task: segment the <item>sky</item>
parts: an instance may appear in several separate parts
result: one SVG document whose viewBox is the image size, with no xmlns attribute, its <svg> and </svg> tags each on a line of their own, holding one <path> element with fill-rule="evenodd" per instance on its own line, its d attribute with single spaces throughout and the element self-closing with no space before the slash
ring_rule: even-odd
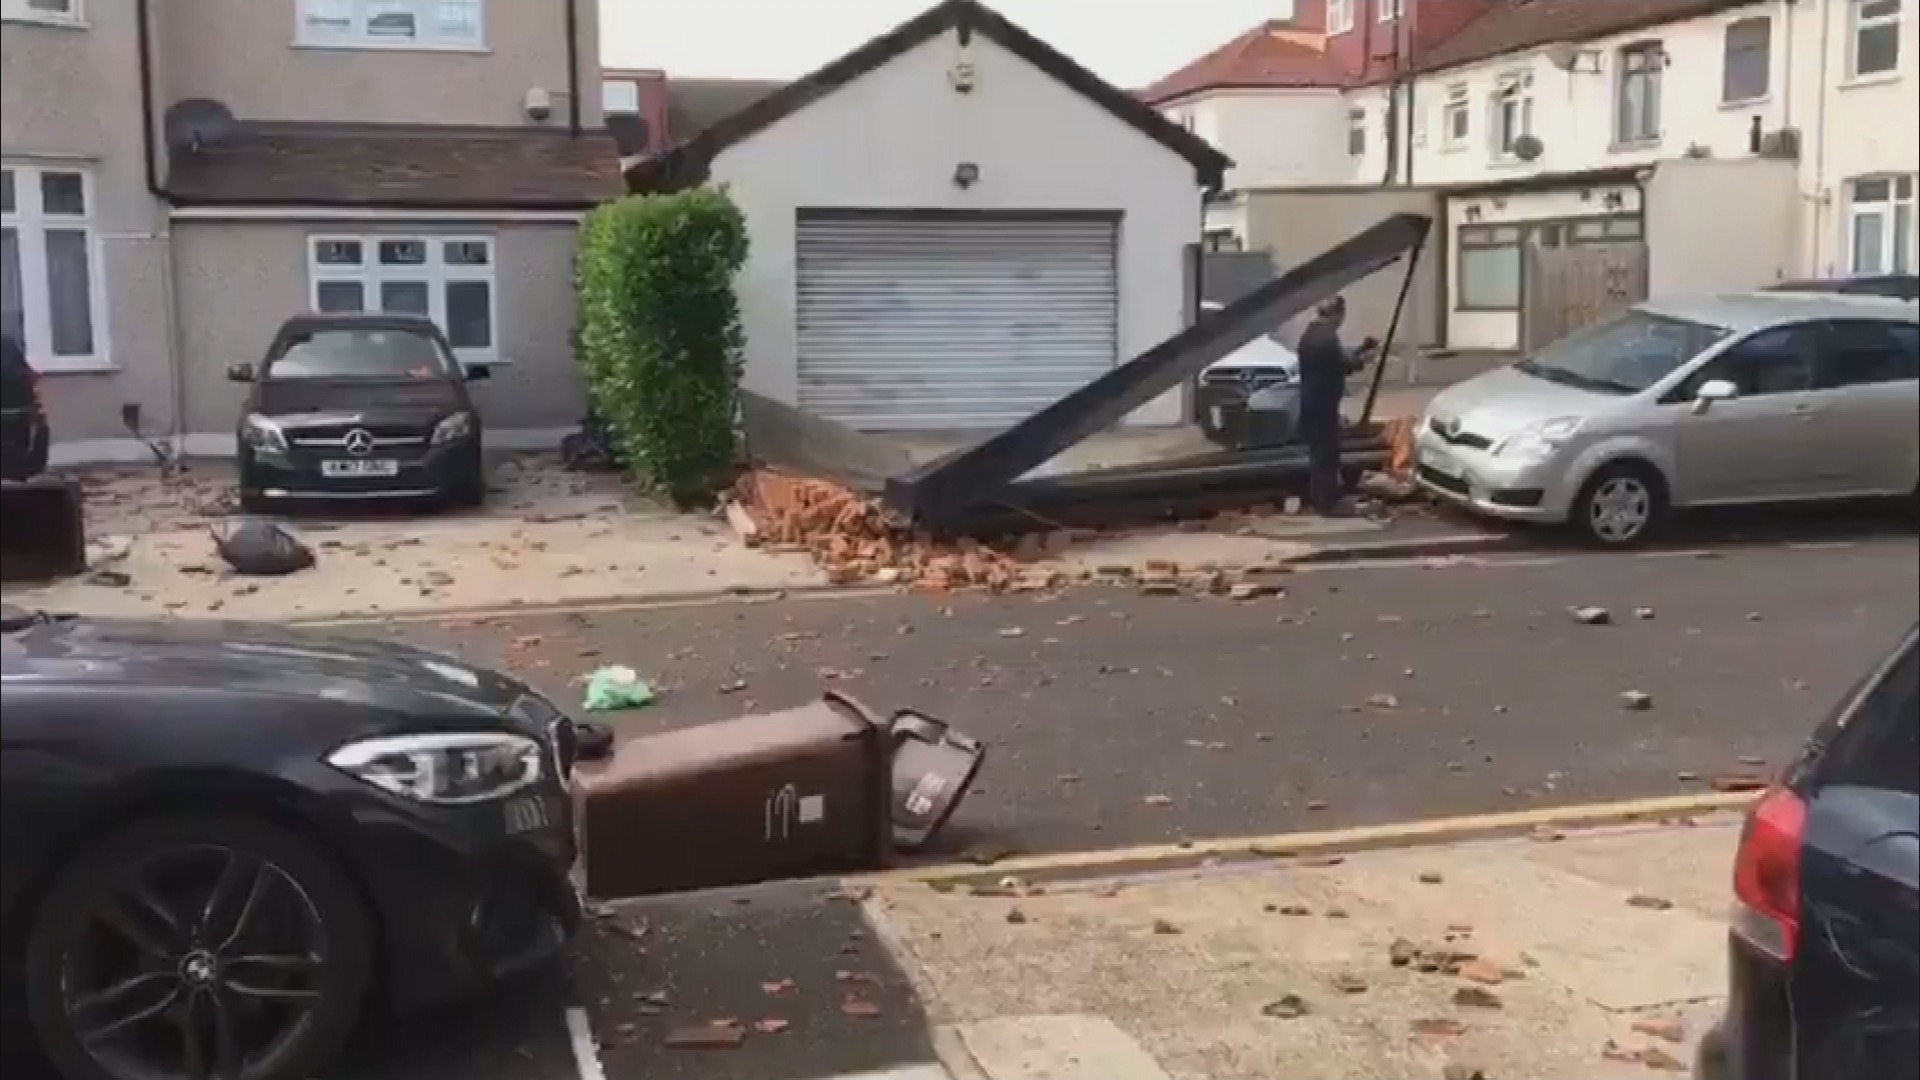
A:
<svg viewBox="0 0 1920 1080">
<path fill-rule="evenodd" d="M 600 0 L 603 63 L 610 68 L 657 68 L 681 76 L 794 78 L 821 66 L 929 8 L 936 0 Z M 1172 71 L 1263 20 L 1290 15 L 1292 0 L 985 0 L 991 8 L 1117 85 L 1136 88 Z"/>
</svg>

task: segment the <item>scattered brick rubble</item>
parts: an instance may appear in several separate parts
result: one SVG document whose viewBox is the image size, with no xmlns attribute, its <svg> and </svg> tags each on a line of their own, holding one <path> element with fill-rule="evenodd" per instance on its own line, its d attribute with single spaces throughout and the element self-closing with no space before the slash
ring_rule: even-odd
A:
<svg viewBox="0 0 1920 1080">
<path fill-rule="evenodd" d="M 949 544 L 937 542 L 897 519 L 879 502 L 827 480 L 763 468 L 747 472 L 737 480 L 724 507 L 728 521 L 746 544 L 771 551 L 808 553 L 824 568 L 831 584 L 897 584 L 935 593 L 978 587 L 993 591 L 1042 591 L 1064 586 L 1076 577 L 1055 564 L 1070 547 L 1096 534 L 1088 530 L 1060 529 L 1030 533 L 1002 548 L 966 539 Z M 1279 591 L 1260 579 L 1277 567 L 1181 566 L 1155 559 L 1140 567 L 1103 567 L 1077 575 L 1110 584 L 1131 585 L 1151 594 L 1215 593 L 1245 600 Z M 1419 499 L 1409 478 L 1412 421 L 1390 420 L 1386 430 L 1392 450 L 1387 471 L 1367 474 L 1361 486 L 1362 501 L 1370 512 Z M 1300 513 L 1299 498 L 1290 498 L 1284 506 L 1264 506 L 1178 523 L 1182 531 L 1253 533 L 1249 520 L 1273 513 Z"/>
</svg>

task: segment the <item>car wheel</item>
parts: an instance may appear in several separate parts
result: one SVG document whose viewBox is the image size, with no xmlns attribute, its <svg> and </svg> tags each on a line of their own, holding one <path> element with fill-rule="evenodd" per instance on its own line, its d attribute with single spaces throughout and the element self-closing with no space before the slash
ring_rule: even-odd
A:
<svg viewBox="0 0 1920 1080">
<path fill-rule="evenodd" d="M 358 1023 L 370 978 L 370 927 L 358 893 L 334 864 L 297 836 L 272 825 L 242 817 L 164 819 L 118 833 L 65 869 L 40 908 L 27 943 L 24 978 L 29 1015 L 43 1052 L 67 1080 L 150 1080 L 206 1077 L 221 1080 L 303 1080 L 319 1073 Z"/>
<path fill-rule="evenodd" d="M 1653 535 L 1664 521 L 1668 508 L 1668 496 L 1664 479 L 1652 467 L 1636 462 L 1619 462 L 1602 467 L 1587 480 L 1571 505 L 1570 524 L 1588 543 L 1607 548 L 1626 548 L 1640 545 Z"/>
<path fill-rule="evenodd" d="M 487 493 L 487 477 L 483 466 L 477 462 L 459 475 L 448 491 L 446 501 L 449 506 L 460 509 L 478 508 L 484 504 Z"/>
</svg>

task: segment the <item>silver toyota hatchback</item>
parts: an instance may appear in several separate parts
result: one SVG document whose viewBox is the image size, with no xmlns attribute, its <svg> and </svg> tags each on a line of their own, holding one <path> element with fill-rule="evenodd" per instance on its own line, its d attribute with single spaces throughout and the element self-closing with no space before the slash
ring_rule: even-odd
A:
<svg viewBox="0 0 1920 1080">
<path fill-rule="evenodd" d="M 1427 492 L 1484 514 L 1509 520 L 1569 525 L 1600 546 L 1626 547 L 1646 540 L 1673 508 L 1885 496 L 1920 497 L 1920 303 L 1876 297 L 1775 293 L 1756 293 L 1645 302 L 1567 336 L 1519 362 L 1462 382 L 1435 396 L 1414 437 L 1416 476 Z"/>
</svg>

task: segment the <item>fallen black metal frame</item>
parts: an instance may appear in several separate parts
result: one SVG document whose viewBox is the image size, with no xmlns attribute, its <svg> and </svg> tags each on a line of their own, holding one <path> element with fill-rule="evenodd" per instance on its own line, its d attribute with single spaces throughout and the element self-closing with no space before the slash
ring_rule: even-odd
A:
<svg viewBox="0 0 1920 1080">
<path fill-rule="evenodd" d="M 1371 414 L 1431 218 L 1398 213 L 1291 270 L 1121 366 L 980 443 L 889 478 L 883 486 L 888 508 L 934 535 L 982 534 L 1066 525 L 1114 525 L 1179 512 L 1190 513 L 1285 493 L 1305 477 L 1305 452 L 1293 446 L 1213 453 L 1149 465 L 1023 479 L 1019 478 L 1246 344 L 1361 280 L 1404 259 L 1406 272 L 1358 426 L 1347 433 L 1342 467 L 1351 470 L 1379 465 L 1388 452 Z"/>
</svg>

